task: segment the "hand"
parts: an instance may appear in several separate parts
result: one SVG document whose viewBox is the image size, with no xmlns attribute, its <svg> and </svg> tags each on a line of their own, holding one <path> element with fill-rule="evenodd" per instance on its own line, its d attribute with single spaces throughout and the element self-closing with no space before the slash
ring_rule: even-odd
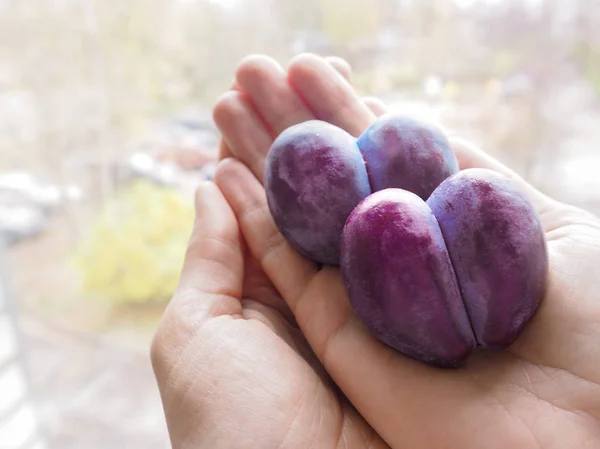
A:
<svg viewBox="0 0 600 449">
<path fill-rule="evenodd" d="M 365 422 L 332 383 L 303 337 L 289 308 L 245 249 L 235 216 L 218 188 L 213 183 L 199 187 L 196 202 L 196 220 L 179 285 L 153 341 L 151 356 L 162 399 L 172 445 L 174 449 L 192 448 L 223 449 L 264 448 L 298 449 L 315 448 L 380 449 L 388 447 Z M 288 116 L 300 120 L 314 118 L 289 86 L 285 71 L 269 60 L 261 60 L 263 65 L 255 74 L 251 73 L 255 64 L 251 60 L 241 66 L 238 74 L 239 84 L 249 92 L 261 92 L 263 81 L 268 81 L 279 97 L 278 106 L 283 106 L 280 126 L 286 126 Z M 257 119 L 247 114 L 249 105 L 243 94 L 233 92 L 222 99 L 246 118 Z M 254 88 L 248 85 L 256 74 L 259 85 Z M 312 276 L 312 267 L 306 266 L 308 271 L 300 276 Z M 249 155 L 259 149 L 246 146 Z M 251 127 L 244 119 L 239 125 Z"/>
<path fill-rule="evenodd" d="M 275 134 L 284 127 L 303 119 L 303 115 L 285 113 L 277 94 L 268 89 L 270 74 L 257 66 L 255 83 L 266 87 L 244 91 L 255 107 L 242 110 L 232 101 L 226 99 L 217 106 L 215 118 L 231 117 L 235 121 L 217 120 L 232 153 L 245 164 L 232 159 L 222 162 L 217 170 L 216 181 L 235 213 L 249 248 L 288 305 L 308 343 L 333 380 L 362 416 L 392 448 L 430 449 L 447 448 L 475 449 L 536 448 L 600 448 L 600 276 L 600 221 L 589 213 L 554 201 L 543 195 L 507 168 L 469 143 L 452 138 L 461 168 L 480 167 L 496 170 L 514 179 L 535 205 L 542 219 L 549 246 L 550 272 L 548 291 L 538 312 L 521 337 L 506 351 L 476 353 L 463 369 L 440 370 L 403 356 L 377 341 L 357 319 L 351 310 L 338 268 L 320 268 L 296 253 L 279 234 L 270 215 L 261 183 L 264 157 Z M 373 119 L 373 115 L 346 82 L 317 58 L 305 56 L 296 61 L 289 73 L 290 82 L 316 117 L 329 121 L 357 136 Z"/>
</svg>

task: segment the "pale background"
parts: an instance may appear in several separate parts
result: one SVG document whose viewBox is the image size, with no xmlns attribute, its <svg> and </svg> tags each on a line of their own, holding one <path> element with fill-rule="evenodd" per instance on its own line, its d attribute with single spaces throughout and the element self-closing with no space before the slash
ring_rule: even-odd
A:
<svg viewBox="0 0 600 449">
<path fill-rule="evenodd" d="M 594 0 L 213 0 L 1 0 L 0 5 L 0 234 L 8 247 L 2 254 L 0 318 L 0 449 L 168 448 L 162 413 L 148 358 L 148 342 L 177 279 L 193 215 L 190 195 L 196 182 L 212 176 L 217 138 L 210 112 L 211 104 L 230 84 L 238 60 L 249 53 L 268 53 L 283 63 L 303 51 L 346 57 L 355 69 L 353 81 L 362 94 L 377 95 L 394 107 L 433 118 L 469 138 L 504 161 L 546 193 L 599 213 L 600 201 L 600 3 Z"/>
</svg>

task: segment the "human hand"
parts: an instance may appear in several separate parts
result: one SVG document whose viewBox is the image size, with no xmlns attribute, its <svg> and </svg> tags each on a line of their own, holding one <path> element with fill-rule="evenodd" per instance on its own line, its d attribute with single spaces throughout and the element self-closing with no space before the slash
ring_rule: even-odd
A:
<svg viewBox="0 0 600 449">
<path fill-rule="evenodd" d="M 289 308 L 245 249 L 235 216 L 218 188 L 210 183 L 199 187 L 196 202 L 196 219 L 178 289 L 167 309 L 152 344 L 151 357 L 162 399 L 173 449 L 193 448 L 226 449 L 260 448 L 301 449 L 312 448 L 383 449 L 388 447 L 365 422 L 332 383 L 303 337 Z M 283 116 L 288 117 L 303 107 L 288 84 L 284 70 L 274 66 L 272 76 L 282 98 L 294 98 L 296 103 L 284 103 Z M 242 97 L 235 93 L 226 97 L 245 101 Z M 307 108 L 303 118 L 313 118 Z"/>
<path fill-rule="evenodd" d="M 261 65 L 249 63 L 255 74 L 255 83 L 264 87 L 242 86 L 255 107 L 242 111 L 226 98 L 217 105 L 215 116 L 225 139 L 240 162 L 232 159 L 222 162 L 217 170 L 216 181 L 235 213 L 249 248 L 290 308 L 308 343 L 333 380 L 362 416 L 391 447 L 417 449 L 460 448 L 465 449 L 546 448 L 600 448 L 600 280 L 597 267 L 600 263 L 600 220 L 586 212 L 554 201 L 540 193 L 510 170 L 474 146 L 459 139 L 451 139 L 462 169 L 479 167 L 492 169 L 511 177 L 528 196 L 541 216 L 548 243 L 550 270 L 547 294 L 537 314 L 517 341 L 506 351 L 476 353 L 461 370 L 441 370 L 403 356 L 377 341 L 359 321 L 351 310 L 338 268 L 328 267 L 320 269 L 294 251 L 277 230 L 267 207 L 262 180 L 265 155 L 276 132 L 304 118 L 293 114 L 285 117 L 276 93 L 268 90 L 270 74 Z M 373 119 L 373 114 L 360 100 L 347 82 L 316 57 L 302 56 L 292 64 L 289 74 L 290 81 L 316 117 L 337 125 L 357 136 Z"/>
</svg>

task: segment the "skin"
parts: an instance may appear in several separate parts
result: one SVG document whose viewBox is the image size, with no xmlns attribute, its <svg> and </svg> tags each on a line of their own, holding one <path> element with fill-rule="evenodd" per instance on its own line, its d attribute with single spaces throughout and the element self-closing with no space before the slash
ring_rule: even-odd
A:
<svg viewBox="0 0 600 449">
<path fill-rule="evenodd" d="M 332 265 L 339 265 L 340 241 L 344 224 L 352 211 L 371 191 L 365 163 L 353 137 L 339 128 L 322 121 L 309 121 L 288 129 L 281 134 L 270 148 L 266 162 L 265 184 L 268 204 L 279 230 L 295 248 L 299 252 L 315 262 Z"/>
<path fill-rule="evenodd" d="M 451 139 L 461 168 L 479 167 L 494 169 L 513 178 L 538 209 L 548 242 L 550 277 L 547 293 L 536 316 L 521 336 L 505 353 L 479 353 L 462 369 L 449 371 L 433 368 L 403 356 L 377 341 L 352 314 L 338 268 L 319 268 L 294 252 L 278 232 L 268 211 L 262 183 L 265 151 L 282 128 L 310 116 L 329 121 L 357 136 L 374 120 L 375 114 L 352 89 L 348 82 L 323 59 L 304 55 L 292 61 L 288 75 L 269 58 L 248 58 L 236 73 L 241 91 L 227 94 L 216 107 L 215 116 L 230 154 L 239 159 L 222 161 L 217 173 L 218 189 L 211 185 L 200 188 L 197 201 L 198 221 L 190 244 L 180 286 L 153 341 L 152 359 L 174 448 L 409 448 L 413 449 L 600 448 L 600 282 L 596 273 L 600 257 L 600 222 L 596 217 L 543 196 L 494 159 L 467 142 Z M 259 265 L 244 263 L 245 244 Z"/>
<path fill-rule="evenodd" d="M 441 366 L 450 367 L 459 365 L 470 353 L 476 344 L 459 289 L 455 273 L 439 224 L 428 205 L 415 194 L 401 189 L 386 189 L 373 194 L 356 207 L 348 219 L 343 232 L 340 268 L 348 296 L 354 312 L 369 329 L 383 342 L 405 354 Z"/>
</svg>

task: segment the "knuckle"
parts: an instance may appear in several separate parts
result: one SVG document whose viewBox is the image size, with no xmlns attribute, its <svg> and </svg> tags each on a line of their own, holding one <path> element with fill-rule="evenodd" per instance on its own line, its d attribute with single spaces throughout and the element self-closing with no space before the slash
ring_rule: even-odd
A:
<svg viewBox="0 0 600 449">
<path fill-rule="evenodd" d="M 253 242 L 260 242 L 255 255 L 260 260 L 264 260 L 275 250 L 285 244 L 285 240 L 276 225 L 265 201 L 255 200 L 247 204 L 240 216 L 240 220 L 246 229 L 250 230 L 254 235 Z"/>
<path fill-rule="evenodd" d="M 296 125 L 303 122 L 307 120 L 308 118 L 304 110 L 300 107 L 291 106 L 290 111 L 283 114 L 279 114 L 273 118 L 273 128 L 278 132 L 282 132 L 289 127 Z"/>
<path fill-rule="evenodd" d="M 218 126 L 230 120 L 237 115 L 241 105 L 241 100 L 239 92 L 229 91 L 222 95 L 216 102 L 212 113 L 213 119 Z"/>
<path fill-rule="evenodd" d="M 315 64 L 319 64 L 324 62 L 322 58 L 312 53 L 301 53 L 292 59 L 289 65 L 289 71 L 292 72 L 305 71 L 310 74 L 310 70 Z"/>
<path fill-rule="evenodd" d="M 260 77 L 266 72 L 278 66 L 277 62 L 271 57 L 264 55 L 252 55 L 243 59 L 236 70 L 236 78 L 243 86 L 246 82 L 263 79 Z"/>
</svg>

